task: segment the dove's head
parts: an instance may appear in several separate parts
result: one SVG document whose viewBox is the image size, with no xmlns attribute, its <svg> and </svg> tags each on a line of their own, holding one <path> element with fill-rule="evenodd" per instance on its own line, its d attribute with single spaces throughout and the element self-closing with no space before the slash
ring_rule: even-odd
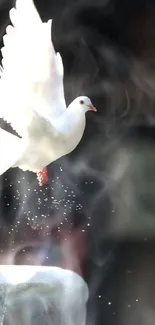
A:
<svg viewBox="0 0 155 325">
<path fill-rule="evenodd" d="M 96 112 L 97 111 L 95 107 L 93 105 L 91 101 L 88 97 L 84 96 L 80 96 L 76 98 L 72 103 L 72 105 L 76 106 L 76 107 L 82 111 L 84 111 L 86 113 L 88 111 L 92 111 Z"/>
</svg>

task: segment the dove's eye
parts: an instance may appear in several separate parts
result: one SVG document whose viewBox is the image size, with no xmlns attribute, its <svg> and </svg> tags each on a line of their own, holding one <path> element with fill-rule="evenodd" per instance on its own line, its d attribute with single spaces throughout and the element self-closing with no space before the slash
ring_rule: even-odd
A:
<svg viewBox="0 0 155 325">
<path fill-rule="evenodd" d="M 80 104 L 82 104 L 83 106 L 84 102 L 83 100 L 82 100 L 80 100 Z"/>
</svg>

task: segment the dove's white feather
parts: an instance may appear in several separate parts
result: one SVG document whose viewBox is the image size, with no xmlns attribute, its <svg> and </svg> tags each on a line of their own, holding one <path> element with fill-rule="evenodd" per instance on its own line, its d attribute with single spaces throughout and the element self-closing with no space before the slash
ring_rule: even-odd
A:
<svg viewBox="0 0 155 325">
<path fill-rule="evenodd" d="M 19 159 L 22 152 L 22 140 L 16 136 L 15 136 L 0 128 L 0 175 L 4 173 L 6 170 L 10 168 L 10 166 L 14 165 L 17 160 Z"/>
<path fill-rule="evenodd" d="M 17 0 L 16 8 L 11 9 L 10 14 L 11 21 L 14 27 L 8 25 L 4 39 L 4 46 L 2 50 L 3 59 L 2 64 L 3 71 L 1 76 L 0 87 L 1 105 L 0 116 L 7 120 L 18 133 L 23 137 L 27 132 L 27 128 L 38 115 L 42 115 L 51 122 L 64 113 L 66 109 L 63 87 L 63 66 L 61 57 L 59 53 L 56 54 L 51 41 L 51 20 L 46 23 L 42 22 L 34 5 L 32 0 Z"/>
</svg>

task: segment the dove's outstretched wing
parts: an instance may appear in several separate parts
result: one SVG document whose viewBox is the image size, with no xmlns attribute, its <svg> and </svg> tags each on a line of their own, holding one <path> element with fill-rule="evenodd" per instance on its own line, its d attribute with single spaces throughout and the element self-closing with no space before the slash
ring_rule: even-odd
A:
<svg viewBox="0 0 155 325">
<path fill-rule="evenodd" d="M 51 121 L 64 113 L 66 109 L 63 86 L 63 66 L 60 54 L 55 52 L 51 39 L 51 20 L 46 23 L 42 22 L 32 0 L 16 0 L 16 8 L 10 9 L 10 18 L 13 26 L 9 25 L 6 30 L 6 34 L 4 37 L 4 46 L 1 51 L 3 56 L 2 63 L 0 86 L 0 117 L 9 122 L 12 126 L 21 136 L 25 135 L 32 122 L 36 118 L 38 114 Z"/>
</svg>

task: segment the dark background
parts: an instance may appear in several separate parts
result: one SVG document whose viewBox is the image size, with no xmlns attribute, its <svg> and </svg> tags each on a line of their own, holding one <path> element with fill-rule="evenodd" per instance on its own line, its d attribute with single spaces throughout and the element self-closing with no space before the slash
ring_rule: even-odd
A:
<svg viewBox="0 0 155 325">
<path fill-rule="evenodd" d="M 64 80 L 66 101 L 70 103 L 76 96 L 83 94 L 88 95 L 98 110 L 97 114 L 88 113 L 86 130 L 82 141 L 73 153 L 48 166 L 49 183 L 40 189 L 34 174 L 16 169 L 11 169 L 0 177 L 0 263 L 57 265 L 70 268 L 81 274 L 88 284 L 90 292 L 88 307 L 88 324 L 151 325 L 155 323 L 155 215 L 155 44 L 155 1 L 147 0 L 98 0 L 94 1 L 48 0 L 36 0 L 35 3 L 43 20 L 53 18 L 53 41 L 56 48 L 62 55 L 65 72 Z M 14 3 L 10 0 L 0 0 L 0 33 L 1 39 L 9 22 L 8 12 Z"/>
</svg>

